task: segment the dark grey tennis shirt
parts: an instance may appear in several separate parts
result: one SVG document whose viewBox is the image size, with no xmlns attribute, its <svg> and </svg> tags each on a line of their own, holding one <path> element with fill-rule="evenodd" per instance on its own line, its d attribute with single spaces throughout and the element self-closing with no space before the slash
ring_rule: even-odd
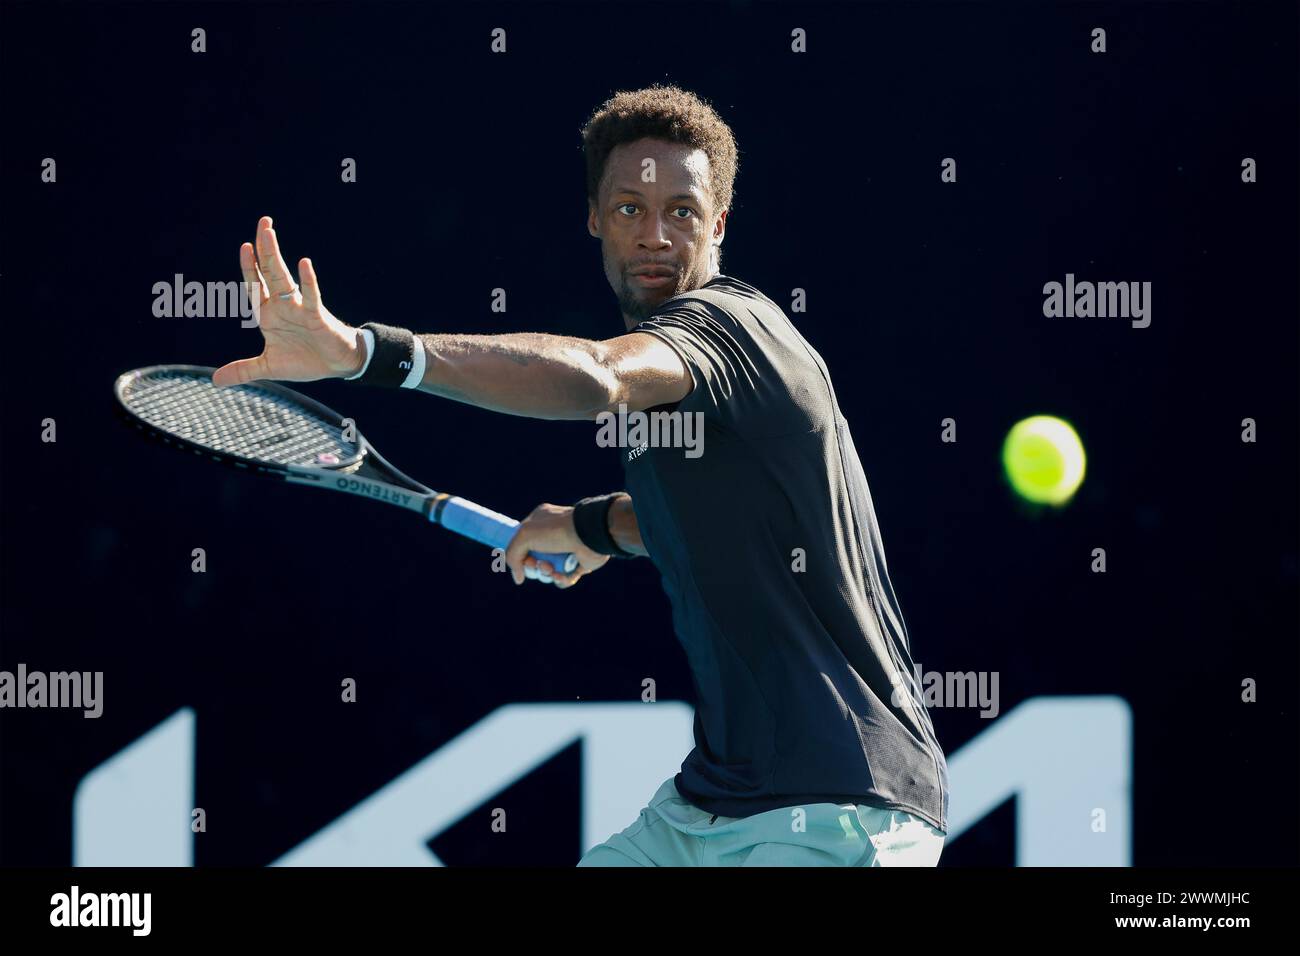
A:
<svg viewBox="0 0 1300 956">
<path fill-rule="evenodd" d="M 647 412 L 701 413 L 703 445 L 692 448 L 653 446 L 667 437 L 666 419 L 647 432 L 645 446 L 620 450 L 641 536 L 671 602 L 674 628 L 688 658 L 697 696 L 693 748 L 674 781 L 683 797 L 710 813 L 733 817 L 812 802 L 858 803 L 907 810 L 947 832 L 947 766 L 915 682 L 909 639 L 890 580 L 870 493 L 847 423 L 841 415 L 825 364 L 776 304 L 748 284 L 719 274 L 698 290 L 674 296 L 632 330 L 660 337 L 682 357 L 695 382 L 683 401 Z"/>
</svg>

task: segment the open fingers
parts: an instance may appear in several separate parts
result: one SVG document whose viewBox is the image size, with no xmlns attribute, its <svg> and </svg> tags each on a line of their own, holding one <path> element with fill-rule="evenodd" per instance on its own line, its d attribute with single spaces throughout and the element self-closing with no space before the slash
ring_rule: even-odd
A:
<svg viewBox="0 0 1300 956">
<path fill-rule="evenodd" d="M 212 378 L 214 385 L 222 387 L 244 384 L 251 381 L 269 378 L 263 355 L 252 358 L 237 360 L 219 368 L 214 372 Z"/>
<path fill-rule="evenodd" d="M 269 293 L 273 295 L 294 291 L 296 287 L 280 251 L 270 217 L 262 217 L 258 225 L 255 244 L 258 268 L 266 280 Z"/>
<path fill-rule="evenodd" d="M 259 306 L 267 297 L 267 292 L 257 267 L 252 243 L 246 242 L 240 246 L 239 254 L 240 266 L 250 303 Z"/>
<path fill-rule="evenodd" d="M 302 258 L 299 264 L 299 273 L 303 303 L 304 307 L 314 310 L 321 308 L 322 302 L 318 281 L 311 260 L 307 258 Z"/>
</svg>

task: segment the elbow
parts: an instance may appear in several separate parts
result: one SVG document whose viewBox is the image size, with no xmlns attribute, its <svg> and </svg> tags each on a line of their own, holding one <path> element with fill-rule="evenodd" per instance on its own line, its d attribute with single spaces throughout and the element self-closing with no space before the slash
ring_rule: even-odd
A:
<svg viewBox="0 0 1300 956">
<path fill-rule="evenodd" d="M 617 411 L 619 403 L 626 401 L 625 390 L 621 378 L 610 357 L 601 347 L 602 343 L 595 343 L 596 347 L 585 353 L 583 385 L 582 417 L 589 420 L 597 420 L 603 414 Z"/>
<path fill-rule="evenodd" d="M 582 373 L 578 378 L 572 399 L 577 418 L 596 421 L 603 413 L 617 411 L 618 402 L 625 400 L 622 396 L 624 392 L 617 372 L 597 355 L 587 354 L 581 364 Z"/>
<path fill-rule="evenodd" d="M 620 404 L 626 402 L 625 391 L 616 373 L 604 365 L 597 364 L 592 374 L 587 408 L 585 412 L 586 417 L 595 421 L 603 414 L 617 412 Z"/>
</svg>

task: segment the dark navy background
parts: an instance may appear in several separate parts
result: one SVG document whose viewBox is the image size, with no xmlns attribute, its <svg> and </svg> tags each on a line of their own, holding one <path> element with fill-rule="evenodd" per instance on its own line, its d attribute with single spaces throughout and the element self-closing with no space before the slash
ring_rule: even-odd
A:
<svg viewBox="0 0 1300 956">
<path fill-rule="evenodd" d="M 661 699 L 691 699 L 691 684 L 652 565 L 619 561 L 565 594 L 491 574 L 485 552 L 377 503 L 263 483 L 140 443 L 112 418 L 110 385 L 121 370 L 165 361 L 215 365 L 259 351 L 259 335 L 233 320 L 152 317 L 154 282 L 238 280 L 237 251 L 263 213 L 273 215 L 287 260 L 312 256 L 330 309 L 343 319 L 460 332 L 541 331 L 607 338 L 623 329 L 585 221 L 580 124 L 613 91 L 670 79 L 711 99 L 735 131 L 743 154 L 722 264 L 781 303 L 806 288 L 809 312 L 791 316 L 828 363 L 867 470 L 915 655 L 925 669 L 999 671 L 1002 713 L 1034 695 L 1120 694 L 1135 711 L 1134 864 L 1153 865 L 1297 863 L 1297 83 L 1295 4 L 871 5 L 6 5 L 0 11 L 4 188 L 0 669 L 105 671 L 105 716 L 26 710 L 0 713 L 0 860 L 11 865 L 70 863 L 72 793 L 83 774 L 184 705 L 198 710 L 197 798 L 211 829 L 195 841 L 198 865 L 261 864 L 274 859 L 497 707 L 514 701 L 636 700 L 650 675 Z M 302 389 L 354 417 L 379 450 L 415 477 L 513 514 L 619 487 L 619 464 L 587 425 L 509 418 L 421 395 L 318 382 Z M 508 842 L 472 815 L 434 842 L 448 864 L 570 864 L 578 858 L 578 746 L 515 786 Z M 1071 419 L 1088 448 L 1088 479 L 1068 510 L 1039 514 L 1015 503 L 1000 474 L 999 443 L 1015 420 L 1038 412 Z M 1082 281 L 1152 281 L 1153 324 L 1043 318 L 1041 286 L 1070 272 Z M 948 846 L 945 865 L 1008 864 L 1014 860 L 1010 803 Z M 948 755 L 990 725 L 973 710 L 931 711 Z M 810 54 L 789 53 L 791 28 L 808 29 Z M 358 679 L 357 705 L 339 704 L 340 679 Z M 958 159 L 959 183 L 939 183 L 941 159 Z M 1109 53 L 1089 53 L 1092 27 L 1108 30 Z M 488 52 L 495 26 L 508 29 L 508 55 Z M 1259 160 L 1259 183 L 1239 182 L 1244 156 Z M 339 183 L 342 158 L 358 160 L 358 183 Z M 58 185 L 39 182 L 44 157 L 58 160 Z M 1240 703 L 1245 677 L 1259 680 L 1259 703 Z M 510 295 L 506 316 L 488 310 L 496 286 Z M 1089 572 L 1092 548 L 1106 548 L 1108 573 Z M 207 29 L 207 54 L 189 52 L 193 27 Z M 1240 442 L 1242 418 L 1258 420 L 1258 443 Z M 192 548 L 207 549 L 208 573 L 190 572 Z M 943 418 L 957 419 L 958 443 L 939 441 Z M 57 444 L 39 441 L 45 417 L 57 420 Z"/>
</svg>

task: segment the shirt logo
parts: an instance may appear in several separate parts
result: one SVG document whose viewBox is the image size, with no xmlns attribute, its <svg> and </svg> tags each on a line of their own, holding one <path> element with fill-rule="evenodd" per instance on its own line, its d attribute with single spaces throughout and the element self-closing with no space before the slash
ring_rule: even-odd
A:
<svg viewBox="0 0 1300 956">
<path fill-rule="evenodd" d="M 649 449 L 649 443 L 644 443 L 628 452 L 628 462 L 630 463 Z"/>
</svg>

